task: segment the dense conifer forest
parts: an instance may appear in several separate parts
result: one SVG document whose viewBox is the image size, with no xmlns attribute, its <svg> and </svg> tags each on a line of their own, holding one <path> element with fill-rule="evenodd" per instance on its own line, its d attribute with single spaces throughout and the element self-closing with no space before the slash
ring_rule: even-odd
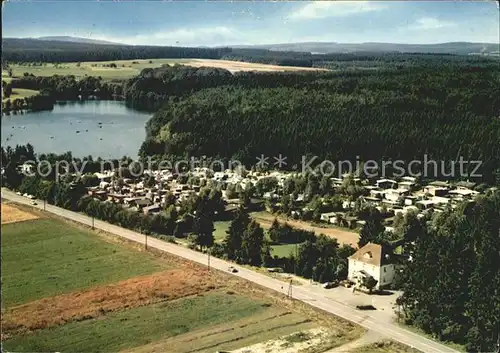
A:
<svg viewBox="0 0 500 353">
<path fill-rule="evenodd" d="M 303 155 L 313 155 L 334 161 L 359 159 L 364 160 L 421 160 L 424 156 L 437 161 L 452 161 L 462 156 L 465 161 L 482 160 L 481 172 L 487 182 L 497 182 L 500 156 L 500 69 L 494 66 L 477 66 L 443 65 L 436 68 L 421 67 L 367 71 L 312 73 L 267 74 L 244 73 L 233 75 L 222 69 L 197 69 L 178 67 L 168 67 L 144 70 L 139 76 L 129 81 L 125 90 L 127 99 L 132 102 L 155 102 L 164 105 L 147 124 L 148 137 L 141 149 L 142 155 L 189 156 L 208 156 L 224 158 L 235 158 L 246 163 L 255 163 L 255 157 L 261 155 L 274 156 L 280 153 L 288 157 L 289 166 L 300 163 Z M 431 177 L 446 177 L 446 175 L 431 175 Z"/>
</svg>

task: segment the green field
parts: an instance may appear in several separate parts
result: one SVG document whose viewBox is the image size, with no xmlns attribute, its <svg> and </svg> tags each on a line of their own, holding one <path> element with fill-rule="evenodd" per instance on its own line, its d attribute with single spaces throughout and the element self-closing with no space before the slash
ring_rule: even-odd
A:
<svg viewBox="0 0 500 353">
<path fill-rule="evenodd" d="M 213 233 L 215 241 L 215 242 L 220 243 L 223 241 L 227 234 L 226 231 L 229 229 L 230 221 L 217 221 L 215 222 L 214 223 L 214 227 L 215 229 Z"/>
<path fill-rule="evenodd" d="M 266 309 L 263 303 L 240 296 L 230 295 L 223 293 L 211 293 L 194 297 L 116 312 L 107 315 L 103 318 L 70 323 L 63 326 L 38 331 L 34 334 L 19 336 L 5 342 L 4 347 L 8 350 L 38 352 L 48 351 L 83 352 L 113 352 L 128 348 L 144 345 L 160 339 L 178 335 L 206 326 L 211 326 L 235 320 L 255 314 Z"/>
<path fill-rule="evenodd" d="M 2 101 L 5 101 L 9 99 L 12 101 L 18 98 L 24 98 L 36 95 L 40 92 L 36 90 L 25 89 L 19 88 L 14 88 L 11 95 L 9 98 L 3 98 Z"/>
<path fill-rule="evenodd" d="M 272 255 L 275 256 L 275 255 L 281 257 L 288 257 L 291 253 L 295 254 L 296 250 L 296 246 L 297 248 L 302 244 L 300 243 L 298 244 L 286 244 L 272 245 L 271 247 L 272 251 Z"/>
<path fill-rule="evenodd" d="M 126 246 L 108 242 L 91 232 L 55 219 L 39 219 L 2 225 L 2 305 L 7 307 L 46 297 L 69 292 L 75 290 L 130 278 L 134 276 L 148 274 L 165 268 L 166 264 L 146 253 L 140 252 Z"/>
<path fill-rule="evenodd" d="M 26 72 L 38 76 L 67 75 L 73 75 L 78 78 L 82 78 L 86 76 L 101 76 L 104 80 L 121 79 L 127 79 L 138 75 L 143 68 L 155 68 L 167 64 L 172 65 L 178 63 L 180 64 L 189 62 L 192 59 L 151 59 L 152 63 L 149 63 L 150 60 L 142 60 L 121 60 L 111 61 L 89 62 L 76 63 L 63 63 L 56 65 L 50 63 L 46 63 L 40 66 L 11 64 L 9 65 L 13 72 L 13 77 L 21 77 Z M 115 63 L 117 68 L 104 67 L 105 64 Z M 1 76 L 5 81 L 5 75 Z"/>
</svg>

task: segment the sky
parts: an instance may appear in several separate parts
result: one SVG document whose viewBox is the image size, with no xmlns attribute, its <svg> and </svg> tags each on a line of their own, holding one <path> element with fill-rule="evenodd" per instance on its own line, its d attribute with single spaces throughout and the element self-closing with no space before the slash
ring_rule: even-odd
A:
<svg viewBox="0 0 500 353">
<path fill-rule="evenodd" d="M 39 0 L 23 1 L 12 0 L 3 6 L 2 32 L 4 37 L 75 36 L 139 45 L 209 46 L 271 44 L 313 41 L 348 43 L 379 42 L 424 44 L 458 41 L 499 43 L 499 10 L 497 1 L 480 1 L 476 2 L 454 1 L 323 1 L 316 2 L 296 1 L 110 1 L 43 1 Z"/>
</svg>

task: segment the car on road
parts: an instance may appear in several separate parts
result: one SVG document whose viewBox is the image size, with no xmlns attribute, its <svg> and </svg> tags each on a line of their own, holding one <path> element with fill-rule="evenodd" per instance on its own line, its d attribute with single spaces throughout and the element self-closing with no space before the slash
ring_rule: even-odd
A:
<svg viewBox="0 0 500 353">
<path fill-rule="evenodd" d="M 232 273 L 237 273 L 238 271 L 235 267 L 231 266 L 229 266 L 228 271 Z"/>
<path fill-rule="evenodd" d="M 35 201 L 31 201 L 31 205 L 37 205 L 37 202 Z"/>
<path fill-rule="evenodd" d="M 337 281 L 336 283 L 335 281 L 333 282 L 327 282 L 323 283 L 322 287 L 325 289 L 329 289 L 337 287 L 339 285 Z"/>
<path fill-rule="evenodd" d="M 22 193 L 20 192 L 16 192 L 17 195 L 22 196 Z"/>
<path fill-rule="evenodd" d="M 26 197 L 30 196 L 26 193 L 25 193 L 21 196 Z"/>
<path fill-rule="evenodd" d="M 356 305 L 356 308 L 359 310 L 376 310 L 376 308 L 372 305 Z"/>
<path fill-rule="evenodd" d="M 267 271 L 270 273 L 283 273 L 283 269 L 279 267 L 275 268 L 267 268 Z"/>
</svg>

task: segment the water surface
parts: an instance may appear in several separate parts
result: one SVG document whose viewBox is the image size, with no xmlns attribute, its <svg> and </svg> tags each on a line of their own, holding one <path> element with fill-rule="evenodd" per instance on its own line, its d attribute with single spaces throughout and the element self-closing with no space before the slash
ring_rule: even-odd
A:
<svg viewBox="0 0 500 353">
<path fill-rule="evenodd" d="M 1 143 L 4 148 L 8 145 L 13 147 L 17 144 L 31 143 L 37 153 L 62 153 L 71 151 L 75 157 L 89 156 L 107 158 L 119 158 L 125 155 L 135 158 L 146 135 L 145 130 L 145 124 L 152 115 L 126 107 L 125 103 L 120 101 L 86 101 L 84 102 L 67 102 L 56 104 L 53 110 L 13 115 L 2 117 L 1 126 Z"/>
</svg>

